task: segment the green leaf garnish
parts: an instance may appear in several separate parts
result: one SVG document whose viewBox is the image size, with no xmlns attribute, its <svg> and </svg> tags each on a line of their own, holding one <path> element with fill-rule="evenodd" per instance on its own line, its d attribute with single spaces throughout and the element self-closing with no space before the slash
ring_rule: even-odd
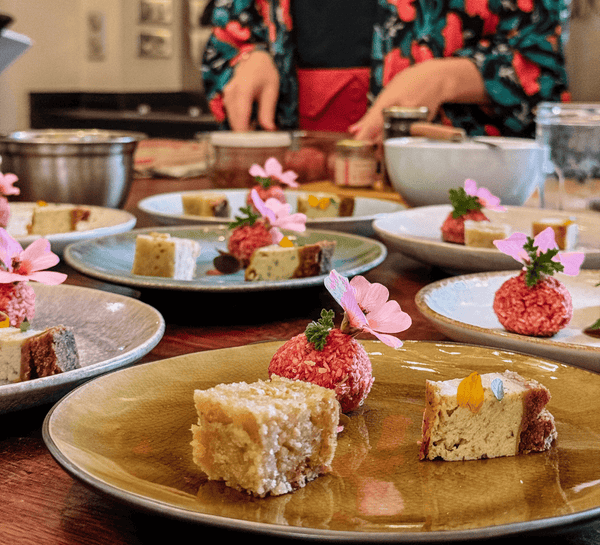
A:
<svg viewBox="0 0 600 545">
<path fill-rule="evenodd" d="M 564 266 L 559 262 L 551 259 L 558 254 L 559 248 L 550 249 L 545 252 L 538 254 L 538 248 L 535 246 L 533 238 L 527 236 L 527 241 L 523 247 L 530 259 L 525 264 L 526 273 L 525 276 L 525 282 L 528 287 L 533 287 L 546 276 L 551 276 L 556 272 L 563 272 Z"/>
<path fill-rule="evenodd" d="M 29 330 L 31 326 L 31 325 L 28 320 L 24 320 L 20 325 L 20 330 L 21 332 L 25 332 Z"/>
<path fill-rule="evenodd" d="M 265 177 L 257 176 L 256 175 L 255 180 L 262 188 L 267 189 L 273 184 L 271 177 Z"/>
<path fill-rule="evenodd" d="M 246 215 L 240 216 L 235 216 L 235 221 L 230 222 L 228 225 L 229 229 L 233 229 L 240 226 L 247 225 L 252 226 L 261 216 L 253 210 L 251 204 L 245 207 L 241 207 L 239 211 Z"/>
<path fill-rule="evenodd" d="M 482 210 L 483 206 L 478 197 L 467 194 L 464 188 L 449 189 L 450 201 L 453 207 L 452 216 L 454 218 L 458 218 L 466 214 L 470 211 Z"/>
<path fill-rule="evenodd" d="M 585 329 L 589 330 L 593 330 L 600 329 L 600 320 L 599 318 L 596 322 L 587 328 Z"/>
<path fill-rule="evenodd" d="M 323 309 L 321 312 L 321 317 L 317 322 L 313 321 L 306 328 L 305 333 L 307 340 L 314 345 L 315 349 L 321 351 L 325 347 L 330 330 L 335 326 L 333 320 L 336 313 L 332 310 L 327 310 Z"/>
</svg>

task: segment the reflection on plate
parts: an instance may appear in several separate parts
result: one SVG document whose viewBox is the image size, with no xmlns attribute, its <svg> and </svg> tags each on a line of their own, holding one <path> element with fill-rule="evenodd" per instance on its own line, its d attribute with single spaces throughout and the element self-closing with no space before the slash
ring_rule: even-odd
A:
<svg viewBox="0 0 600 545">
<path fill-rule="evenodd" d="M 98 290 L 66 285 L 49 286 L 31 283 L 36 295 L 36 314 L 32 323 L 32 328 L 39 329 L 60 324 L 73 327 L 82 368 L 52 376 L 8 385 L 0 385 L 0 413 L 5 413 L 55 401 L 76 386 L 93 377 L 125 366 L 138 360 L 153 349 L 163 337 L 165 325 L 162 315 L 152 307 L 133 298 Z"/>
<path fill-rule="evenodd" d="M 190 427 L 197 420 L 192 392 L 223 382 L 251 381 L 267 378 L 268 362 L 280 343 L 273 342 L 185 355 L 118 371 L 89 382 L 62 399 L 45 418 L 42 435 L 52 455 L 69 474 L 110 497 L 156 514 L 224 528 L 281 536 L 351 542 L 466 541 L 471 538 L 487 538 L 561 526 L 600 517 L 600 466 L 596 463 L 600 446 L 600 421 L 597 417 L 597 393 L 600 387 L 600 376 L 577 368 L 521 354 L 468 345 L 408 341 L 396 351 L 374 340 L 363 343 L 372 360 L 375 384 L 364 406 L 350 417 L 340 435 L 331 474 L 316 479 L 297 492 L 258 500 L 206 479 L 191 460 Z M 467 462 L 420 462 L 418 456 L 426 379 L 439 380 L 465 376 L 472 372 L 503 372 L 507 367 L 550 387 L 552 398 L 548 406 L 557 421 L 558 440 L 548 453 Z"/>
<path fill-rule="evenodd" d="M 380 199 L 356 197 L 353 217 L 308 219 L 306 224 L 309 229 L 327 229 L 369 236 L 373 234 L 372 223 L 375 218 L 405 209 L 405 205 L 396 202 Z M 201 224 L 223 224 L 229 222 L 231 218 L 198 217 L 198 216 L 184 215 L 181 200 L 182 192 L 155 195 L 141 200 L 138 204 L 139 209 L 148 214 L 156 221 L 164 225 Z M 225 194 L 230 204 L 232 217 L 236 215 L 241 207 L 246 206 L 246 199 L 249 189 L 239 189 L 237 190 L 206 190 L 201 193 Z M 310 193 L 299 191 L 285 191 L 286 198 L 294 212 L 297 208 L 297 195 Z M 196 191 L 183 192 L 186 193 L 196 193 Z"/>
<path fill-rule="evenodd" d="M 132 214 L 123 210 L 85 205 L 91 210 L 90 218 L 84 230 L 46 235 L 45 238 L 50 241 L 52 251 L 60 256 L 68 244 L 97 237 L 129 231 L 134 228 L 137 219 Z M 27 234 L 27 229 L 35 203 L 10 202 L 11 218 L 7 230 L 24 248 L 41 236 Z"/>
<path fill-rule="evenodd" d="M 415 298 L 418 309 L 427 318 L 443 333 L 453 340 L 500 347 L 504 349 L 515 350 L 553 359 L 600 372 L 600 338 L 587 335 L 583 331 L 600 318 L 600 287 L 596 287 L 600 279 L 600 270 L 585 270 L 575 277 L 558 274 L 557 278 L 563 282 L 571 294 L 574 310 L 573 318 L 567 327 L 550 338 L 537 338 L 507 332 L 500 324 L 492 308 L 495 293 L 504 281 L 517 273 L 509 271 L 473 274 L 449 278 L 435 282 L 421 289 Z"/>
<path fill-rule="evenodd" d="M 521 265 L 511 257 L 495 249 L 476 248 L 444 242 L 441 238 L 441 226 L 452 209 L 450 205 L 438 205 L 411 209 L 394 213 L 374 221 L 373 226 L 378 235 L 391 246 L 408 256 L 425 263 L 436 266 L 453 273 L 459 273 L 519 269 Z M 600 214 L 593 213 L 567 212 L 521 207 L 508 207 L 505 212 L 484 211 L 490 220 L 509 224 L 513 232 L 532 233 L 532 221 L 547 217 L 575 218 L 579 226 L 579 245 L 575 250 L 585 252 L 586 257 L 582 268 L 600 268 Z"/>
<path fill-rule="evenodd" d="M 213 270 L 213 260 L 218 254 L 219 249 L 226 250 L 227 227 L 223 226 L 199 226 L 197 227 L 180 227 L 139 229 L 125 233 L 82 242 L 69 246 L 65 253 L 65 261 L 78 271 L 93 277 L 110 282 L 141 288 L 154 288 L 171 290 L 218 292 L 259 291 L 298 288 L 322 284 L 324 276 L 286 280 L 250 282 L 245 281 L 243 271 L 229 275 L 211 275 L 206 272 Z M 191 281 L 184 281 L 165 278 L 131 275 L 137 234 L 150 232 L 169 233 L 173 236 L 198 240 L 202 247 L 200 256 L 197 261 L 196 277 Z M 337 241 L 332 266 L 341 274 L 350 277 L 372 269 L 385 259 L 387 251 L 383 244 L 360 236 L 330 231 L 308 231 L 295 235 L 299 244 L 315 243 L 321 240 Z"/>
</svg>

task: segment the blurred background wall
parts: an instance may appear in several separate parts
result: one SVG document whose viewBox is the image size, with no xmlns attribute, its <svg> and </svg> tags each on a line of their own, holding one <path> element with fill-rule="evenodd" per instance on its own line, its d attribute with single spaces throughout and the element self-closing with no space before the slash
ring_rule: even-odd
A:
<svg viewBox="0 0 600 545">
<path fill-rule="evenodd" d="M 0 76 L 0 134 L 29 128 L 29 93 L 55 91 L 126 92 L 201 91 L 201 81 L 197 61 L 209 31 L 197 22 L 207 0 L 0 0 L 0 11 L 13 16 L 15 20 L 10 28 L 31 38 L 34 45 Z M 578 15 L 570 21 L 566 54 L 572 94 L 575 101 L 600 101 L 600 16 L 595 9 L 587 9 L 595 0 L 574 0 L 578 3 Z M 140 56 L 142 37 L 149 54 Z M 156 58 L 154 54 L 162 55 L 166 51 L 166 58 Z"/>
</svg>

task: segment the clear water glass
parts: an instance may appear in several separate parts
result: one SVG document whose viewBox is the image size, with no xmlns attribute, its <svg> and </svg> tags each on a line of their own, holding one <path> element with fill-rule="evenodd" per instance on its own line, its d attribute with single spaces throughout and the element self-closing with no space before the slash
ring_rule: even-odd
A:
<svg viewBox="0 0 600 545">
<path fill-rule="evenodd" d="M 541 103 L 538 107 L 536 117 L 536 139 L 544 149 L 543 169 L 547 178 L 545 188 L 540 188 L 540 206 L 562 210 L 600 210 L 600 103 Z"/>
</svg>

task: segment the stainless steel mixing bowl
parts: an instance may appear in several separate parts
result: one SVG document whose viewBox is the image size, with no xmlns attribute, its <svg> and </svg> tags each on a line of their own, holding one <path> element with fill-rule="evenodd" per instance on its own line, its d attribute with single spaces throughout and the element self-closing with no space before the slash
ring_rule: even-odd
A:
<svg viewBox="0 0 600 545">
<path fill-rule="evenodd" d="M 10 199 L 29 202 L 40 201 L 95 205 L 119 209 L 125 204 L 134 175 L 134 153 L 139 141 L 145 139 L 146 135 L 141 133 L 87 129 L 45 129 L 15 132 L 0 138 L 0 170 L 4 173 L 15 173 L 20 180 L 14 185 L 20 189 L 20 195 Z"/>
</svg>

